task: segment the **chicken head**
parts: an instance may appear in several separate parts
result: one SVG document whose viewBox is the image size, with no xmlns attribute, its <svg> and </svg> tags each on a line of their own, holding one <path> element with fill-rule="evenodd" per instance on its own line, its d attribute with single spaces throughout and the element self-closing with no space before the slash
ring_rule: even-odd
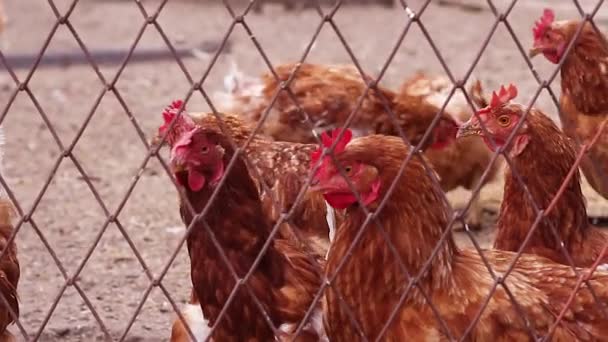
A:
<svg viewBox="0 0 608 342">
<path fill-rule="evenodd" d="M 163 123 L 158 129 L 157 133 L 152 140 L 151 145 L 156 146 L 160 143 L 162 138 L 165 137 L 165 141 L 172 147 L 180 135 L 195 128 L 195 124 L 191 118 L 186 114 L 184 104 L 182 100 L 174 100 L 171 105 L 165 108 L 162 114 L 163 116 Z M 181 115 L 178 115 L 181 109 Z M 171 129 L 168 133 L 169 127 Z"/>
<path fill-rule="evenodd" d="M 555 64 L 559 63 L 560 60 L 567 47 L 567 44 L 569 40 L 565 33 L 559 29 L 559 23 L 554 23 L 554 12 L 549 9 L 545 9 L 542 17 L 538 20 L 537 20 L 533 29 L 534 44 L 529 53 L 530 58 L 542 53 L 546 59 Z"/>
<path fill-rule="evenodd" d="M 329 155 L 325 155 L 321 161 L 320 165 L 313 177 L 313 186 L 311 190 L 321 192 L 328 204 L 337 209 L 345 209 L 358 203 L 357 196 L 353 191 L 354 190 L 358 193 L 363 204 L 367 205 L 375 201 L 378 197 L 378 193 L 380 186 L 380 180 L 377 167 L 358 160 L 352 160 L 342 154 L 352 137 L 352 132 L 348 129 L 343 132 L 339 128 L 331 131 L 331 136 L 325 131 L 322 136 L 323 147 L 313 152 L 311 158 L 313 167 L 318 163 L 321 158 L 324 148 L 330 148 L 336 142 L 334 150 L 335 163 Z M 340 168 L 348 180 L 340 173 Z M 349 180 L 352 185 L 349 185 Z"/>
<path fill-rule="evenodd" d="M 493 93 L 490 105 L 480 110 L 461 126 L 457 134 L 457 138 L 475 135 L 481 136 L 489 148 L 494 151 L 499 148 L 503 148 L 514 129 L 518 128 L 519 123 L 525 113 L 525 109 L 520 104 L 511 104 L 509 101 L 517 96 L 517 89 L 513 84 L 507 87 L 501 86 L 500 90 Z M 517 132 L 510 146 L 509 155 L 512 157 L 519 155 L 525 148 L 530 138 L 527 131 L 527 124 L 524 122 Z"/>
<path fill-rule="evenodd" d="M 203 189 L 205 185 L 215 186 L 223 176 L 224 172 L 224 149 L 207 134 L 206 134 L 199 128 L 195 128 L 180 135 L 171 150 L 170 161 L 172 171 L 178 184 L 188 188 L 192 191 L 197 192 Z"/>
</svg>

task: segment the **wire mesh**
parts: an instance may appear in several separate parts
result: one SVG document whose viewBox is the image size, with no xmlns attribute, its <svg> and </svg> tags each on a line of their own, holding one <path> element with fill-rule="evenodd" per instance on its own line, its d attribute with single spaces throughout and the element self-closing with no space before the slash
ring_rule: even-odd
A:
<svg viewBox="0 0 608 342">
<path fill-rule="evenodd" d="M 584 286 L 591 291 L 601 312 L 606 316 L 606 303 L 602 303 L 588 280 L 588 272 L 577 268 L 562 242 L 561 250 L 578 279 L 575 288 L 553 322 L 547 334 L 541 335 L 533 329 L 530 319 L 505 281 L 513 271 L 536 229 L 552 210 L 574 177 L 584 156 L 605 132 L 608 119 L 599 126 L 591 139 L 586 142 L 577 141 L 578 151 L 576 161 L 549 205 L 544 208 L 537 204 L 507 150 L 542 91 L 546 90 L 559 111 L 559 99 L 551 87 L 566 59 L 562 58 L 549 78 L 545 80 L 536 71 L 508 18 L 518 1 L 512 0 L 502 11 L 490 0 L 486 3 L 495 19 L 475 57 L 461 79 L 456 78 L 424 23 L 424 15 L 432 1 L 426 0 L 415 10 L 404 0 L 400 0 L 395 9 L 403 12 L 405 21 L 396 41 L 376 77 L 370 79 L 334 18 L 347 1 L 338 0 L 328 9 L 317 1 L 310 3 L 320 19 L 289 77 L 283 82 L 276 71 L 277 61 L 272 62 L 248 22 L 250 13 L 258 8 L 257 1 L 250 1 L 240 14 L 228 0 L 221 1 L 232 20 L 199 80 L 192 76 L 158 19 L 169 0 L 164 0 L 151 12 L 140 0 L 132 0 L 142 15 L 143 22 L 125 57 L 113 77 L 106 78 L 70 19 L 80 0 L 73 0 L 63 14 L 53 0 L 47 0 L 56 21 L 46 38 L 30 71 L 21 79 L 12 68 L 4 51 L 0 50 L 0 60 L 15 86 L 0 116 L 0 124 L 4 121 L 18 95 L 24 92 L 32 102 L 61 153 L 55 162 L 30 208 L 22 206 L 1 173 L 0 183 L 17 210 L 19 218 L 9 239 L 11 244 L 25 224 L 30 224 L 48 252 L 63 277 L 63 284 L 36 331 L 28 331 L 14 312 L 10 312 L 21 335 L 27 340 L 39 340 L 67 289 L 72 286 L 81 297 L 107 340 L 126 340 L 153 289 L 158 287 L 194 340 L 193 327 L 189 327 L 176 301 L 163 281 L 193 230 L 203 229 L 211 238 L 223 264 L 236 285 L 231 290 L 227 301 L 210 330 L 210 336 L 218 329 L 238 291 L 243 288 L 250 296 L 275 335 L 281 334 L 268 311 L 249 284 L 249 280 L 284 223 L 292 223 L 295 209 L 301 202 L 319 165 L 314 165 L 304 187 L 298 191 L 294 205 L 290 208 L 283 208 L 272 189 L 264 182 L 260 182 L 264 192 L 272 196 L 273 210 L 282 214 L 273 225 L 268 238 L 246 274 L 239 277 L 212 228 L 205 219 L 228 177 L 223 177 L 214 190 L 205 208 L 198 213 L 173 178 L 169 165 L 159 153 L 162 144 L 151 145 L 144 129 L 125 100 L 117 85 L 145 32 L 152 27 L 161 37 L 188 83 L 189 90 L 183 96 L 184 104 L 170 124 L 168 131 L 172 129 L 195 92 L 201 94 L 220 123 L 221 131 L 230 138 L 235 154 L 226 167 L 225 174 L 229 174 L 240 157 L 250 166 L 254 164 L 246 151 L 269 117 L 281 92 L 286 92 L 306 124 L 313 130 L 315 123 L 302 107 L 290 86 L 308 57 L 322 29 L 329 28 L 337 35 L 336 44 L 343 47 L 366 87 L 343 126 L 347 128 L 351 126 L 368 94 L 373 91 L 379 94 L 385 110 L 400 136 L 413 150 L 402 162 L 398 173 L 373 211 L 369 210 L 343 169 L 338 169 L 348 183 L 365 215 L 365 221 L 333 273 L 324 273 L 320 265 L 318 271 L 323 280 L 305 316 L 295 332 L 296 336 L 303 331 L 304 325 L 328 288 L 334 293 L 361 340 L 382 340 L 412 292 L 417 291 L 429 307 L 440 331 L 448 340 L 468 340 L 471 336 L 498 287 L 507 294 L 524 325 L 529 339 L 547 341 L 567 313 L 577 291 Z M 479 196 L 485 179 L 489 177 L 489 168 L 484 171 L 478 184 L 472 191 L 471 199 L 463 211 L 455 212 L 450 205 L 449 222 L 431 255 L 416 275 L 409 271 L 378 217 L 388 202 L 411 159 L 418 158 L 420 148 L 428 141 L 453 96 L 460 90 L 477 117 L 476 108 L 465 86 L 486 50 L 495 32 L 502 24 L 507 30 L 538 85 L 522 119 L 501 148 L 490 136 L 489 143 L 496 151 L 492 157 L 490 166 L 500 157 L 505 159 L 512 173 L 523 188 L 536 214 L 536 220 L 506 271 L 501 274 L 494 270 L 472 232 L 467 227 L 465 231 L 493 280 L 493 284 L 482 305 L 471 318 L 464 332 L 452 331 L 420 281 L 432 266 L 439 251 L 451 236 L 453 224 L 459 222 L 466 227 L 465 217 L 473 200 Z M 420 29 L 453 86 L 418 145 L 412 146 L 388 100 L 377 88 L 413 26 Z M 205 87 L 211 73 L 235 30 L 244 30 L 273 78 L 280 84 L 248 138 L 240 145 L 231 135 Z M 59 27 L 66 27 L 77 43 L 102 87 L 73 139 L 65 143 L 31 88 L 30 83 Z M 143 160 L 114 211 L 104 200 L 98 188 L 73 151 L 98 109 L 103 98 L 110 93 L 116 98 L 148 153 Z M 130 198 L 146 167 L 152 159 L 158 160 L 178 190 L 183 204 L 193 217 L 172 254 L 159 270 L 151 270 L 119 216 Z M 65 158 L 73 163 L 104 214 L 105 220 L 75 271 L 69 272 L 33 216 Z M 336 279 L 353 254 L 365 233 L 373 229 L 377 230 L 408 282 L 403 288 L 378 336 L 365 336 L 364 326 L 335 285 Z M 115 336 L 99 314 L 78 279 L 111 223 L 115 224 L 144 271 L 148 284 L 124 330 Z M 567 46 L 565 56 L 569 54 L 581 33 L 585 21 L 592 22 L 605 1 L 601 0 L 587 13 L 577 0 L 572 0 L 582 19 L 573 40 Z M 421 159 L 436 188 L 442 188 L 430 165 Z M 335 161 L 334 143 L 322 153 Z M 558 227 L 549 222 L 555 237 L 559 239 Z M 260 172 L 251 166 L 253 177 L 261 179 Z M 601 261 L 599 257 L 589 270 L 593 273 Z M 441 191 L 442 201 L 449 206 L 448 198 Z M 7 298 L 0 291 L 0 298 L 6 306 Z M 7 254 L 7 247 L 0 254 L 0 260 Z M 607 244 L 599 255 L 605 255 Z"/>
</svg>

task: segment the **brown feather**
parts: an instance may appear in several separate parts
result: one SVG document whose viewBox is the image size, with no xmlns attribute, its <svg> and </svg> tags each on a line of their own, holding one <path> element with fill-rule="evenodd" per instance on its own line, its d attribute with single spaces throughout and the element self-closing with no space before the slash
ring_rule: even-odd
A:
<svg viewBox="0 0 608 342">
<path fill-rule="evenodd" d="M 257 134 L 245 148 L 247 159 L 258 172 L 263 181 L 272 190 L 272 195 L 264 192 L 262 185 L 258 184 L 265 210 L 274 221 L 278 220 L 281 213 L 275 211 L 276 205 L 272 200 L 273 196 L 279 201 L 278 205 L 285 212 L 289 211 L 295 203 L 297 196 L 309 177 L 310 161 L 310 153 L 319 147 L 315 144 L 305 144 L 275 141 Z M 325 257 L 329 241 L 325 202 L 321 196 L 314 194 L 306 194 L 303 199 L 294 210 L 290 221 L 301 237 L 305 241 L 318 252 L 318 256 Z M 230 115 L 221 115 L 225 126 L 237 145 L 242 146 L 252 133 L 251 127 L 236 116 Z M 221 133 L 220 126 L 214 114 L 192 114 L 196 123 L 207 131 Z M 341 216 L 337 215 L 338 223 Z M 258 181 L 257 176 L 253 181 Z"/>
<path fill-rule="evenodd" d="M 595 135 L 601 123 L 608 118 L 608 64 L 608 42 L 604 36 L 595 31 L 590 23 L 585 23 L 583 30 L 570 53 L 566 58 L 561 70 L 561 84 L 562 92 L 560 100 L 560 106 L 562 110 L 562 127 L 567 135 L 583 144 L 588 143 Z M 605 198 L 608 198 L 608 130 L 604 130 L 598 142 L 588 151 L 581 164 L 582 171 L 592 187 Z M 575 21 L 570 21 L 562 24 L 556 29 L 561 31 L 568 41 L 572 40 L 581 22 Z"/>
<path fill-rule="evenodd" d="M 242 158 L 238 158 L 233 168 L 225 175 L 226 181 L 204 219 L 208 224 L 223 249 L 228 260 L 239 278 L 243 278 L 249 271 L 266 240 L 270 238 L 271 224 L 263 211 L 257 187 L 253 181 Z M 276 328 L 283 324 L 300 322 L 315 296 L 320 284 L 319 266 L 312 257 L 279 234 L 271 242 L 260 262 L 246 283 L 259 301 Z M 211 325 L 215 324 L 236 283 L 202 223 L 198 221 L 187 239 L 191 262 L 191 275 L 195 293 L 200 302 L 204 315 Z M 274 338 L 274 334 L 245 286 L 236 289 L 236 294 L 225 315 L 219 322 L 213 337 L 215 341 L 268 341 Z M 198 213 L 207 205 L 212 189 L 205 188 L 199 192 L 187 191 L 187 198 Z M 219 136 L 221 146 L 227 151 L 223 161 L 226 165 L 235 153 L 224 137 Z M 192 222 L 192 215 L 183 204 L 180 210 L 187 226 Z"/>
<path fill-rule="evenodd" d="M 8 248 L 8 250 L 0 261 L 0 291 L 8 303 L 12 311 L 18 316 L 19 314 L 19 305 L 18 301 L 17 288 L 20 276 L 20 269 L 17 257 L 17 248 L 14 241 L 8 244 L 8 240 L 13 232 L 13 227 L 11 220 L 14 210 L 11 203 L 5 199 L 0 199 L 0 252 Z M 15 321 L 6 306 L 0 303 L 0 338 L 7 339 L 11 336 L 6 327 Z"/>
<path fill-rule="evenodd" d="M 557 262 L 566 264 L 568 260 L 560 247 L 562 242 L 577 267 L 590 267 L 599 257 L 603 263 L 608 262 L 608 256 L 600 255 L 604 245 L 608 243 L 608 235 L 588 223 L 585 201 L 580 184 L 580 175 L 578 170 L 557 202 L 555 208 L 541 221 L 526 245 L 524 251 L 545 256 Z M 576 151 L 573 143 L 545 114 L 533 109 L 526 119 L 526 132 L 530 137 L 530 141 L 522 153 L 512 159 L 514 168 L 522 178 L 530 192 L 534 202 L 540 208 L 547 208 L 560 188 L 576 159 Z M 494 248 L 517 252 L 522 245 L 537 216 L 532 202 L 512 170 L 510 168 L 506 173 L 504 196 L 498 222 L 498 231 Z M 555 227 L 559 240 L 555 237 L 551 225 Z"/>
</svg>

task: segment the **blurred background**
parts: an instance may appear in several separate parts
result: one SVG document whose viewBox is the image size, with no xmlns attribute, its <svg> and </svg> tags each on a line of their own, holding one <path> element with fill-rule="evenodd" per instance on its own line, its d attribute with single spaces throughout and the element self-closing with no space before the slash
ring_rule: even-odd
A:
<svg viewBox="0 0 608 342">
<path fill-rule="evenodd" d="M 409 16 L 400 1 L 345 0 L 327 23 L 322 18 L 332 10 L 333 0 L 321 0 L 321 8 L 307 8 L 302 0 L 267 0 L 244 16 L 244 24 L 234 22 L 250 4 L 244 0 L 223 1 L 199 0 L 84 0 L 75 2 L 67 0 L 10 0 L 3 3 L 5 22 L 0 39 L 4 61 L 0 61 L 0 110 L 5 136 L 3 176 L 24 212 L 36 208 L 31 217 L 41 234 L 27 221 L 16 235 L 22 272 L 19 286 L 22 325 L 32 337 L 42 329 L 42 341 L 77 341 L 103 339 L 103 334 L 89 307 L 73 287 L 66 287 L 61 267 L 70 278 L 84 265 L 76 280 L 115 340 L 124 335 L 127 341 L 167 341 L 174 311 L 162 292 L 155 287 L 148 293 L 150 281 L 132 248 L 136 248 L 153 276 L 162 272 L 185 232 L 178 213 L 177 191 L 155 157 L 144 165 L 148 151 L 145 144 L 161 123 L 161 112 L 172 100 L 186 96 L 193 82 L 199 82 L 211 100 L 224 86 L 224 78 L 234 64 L 246 75 L 257 76 L 269 70 L 267 63 L 275 64 L 300 61 L 320 26 L 320 30 L 305 61 L 315 63 L 353 63 L 349 49 L 365 72 L 375 76 L 383 69 L 393 50 L 397 50 L 379 84 L 393 89 L 416 71 L 448 75 L 433 49 L 438 49 L 454 79 L 463 79 L 472 67 L 472 75 L 482 81 L 487 92 L 511 81 L 519 87 L 519 102 L 528 103 L 539 85 L 523 56 L 532 43 L 531 28 L 545 6 L 551 5 L 559 19 L 580 17 L 571 0 L 518 1 L 507 18 L 512 32 L 501 22 L 492 33 L 497 18 L 486 1 L 476 0 L 406 1 L 411 12 L 422 13 L 401 40 Z M 162 281 L 178 305 L 187 301 L 190 290 L 188 255 L 184 246 Z M 608 210 L 604 201 L 586 188 L 591 215 L 604 216 Z M 210 107 L 201 92 L 195 92 L 187 104 L 190 111 L 208 111 Z M 532 65 L 542 80 L 550 77 L 556 67 L 540 57 Z M 557 110 L 549 94 L 543 90 L 536 105 L 557 119 Z M 608 4 L 597 12 L 595 23 L 605 33 L 608 27 Z M 63 156 L 57 140 L 68 150 L 71 146 L 79 167 Z M 511 1 L 497 0 L 492 2 L 499 14 L 511 6 Z M 99 201 L 113 214 L 118 211 L 117 220 L 105 226 L 107 218 Z M 501 184 L 484 192 L 500 201 Z M 85 172 L 99 195 L 98 201 L 81 174 Z M 490 228 L 477 233 L 482 244 L 488 242 Z M 598 1 L 582 1 L 583 10 L 591 10 Z M 147 25 L 146 18 L 160 10 L 156 20 Z M 559 95 L 559 76 L 551 87 Z M 456 205 L 462 192 L 450 194 Z M 116 84 L 107 92 L 103 80 Z M 17 91 L 20 83 L 27 83 L 26 91 Z M 96 71 L 84 52 L 100 67 Z M 7 71 L 5 63 L 11 68 L 18 81 Z M 63 266 L 58 267 L 49 248 Z M 57 24 L 68 13 L 65 24 Z M 14 325 L 9 329 L 20 335 Z"/>
</svg>

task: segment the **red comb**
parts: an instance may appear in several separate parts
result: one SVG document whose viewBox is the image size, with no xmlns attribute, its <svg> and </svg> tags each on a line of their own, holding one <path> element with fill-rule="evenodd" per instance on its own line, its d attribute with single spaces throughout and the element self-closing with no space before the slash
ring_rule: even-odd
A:
<svg viewBox="0 0 608 342">
<path fill-rule="evenodd" d="M 312 152 L 311 156 L 312 166 L 316 165 L 316 164 L 323 152 L 323 148 L 327 148 L 331 147 L 334 142 L 340 134 L 343 128 L 337 128 L 332 130 L 330 136 L 326 131 L 322 133 L 321 138 L 323 147 L 322 145 L 316 150 Z M 352 132 L 350 129 L 346 129 L 340 140 L 337 143 L 334 148 L 334 153 L 338 153 L 343 152 L 346 146 L 352 138 Z"/>
<path fill-rule="evenodd" d="M 166 107 L 162 114 L 165 122 L 165 125 L 168 125 L 183 106 L 183 101 L 181 100 L 174 100 L 170 105 Z"/>
<path fill-rule="evenodd" d="M 488 106 L 484 108 L 479 110 L 478 113 L 486 113 L 493 109 L 505 104 L 517 96 L 518 92 L 517 88 L 512 84 L 508 85 L 510 86 L 506 87 L 502 84 L 498 92 L 494 91 L 492 94 L 492 97 Z"/>
<path fill-rule="evenodd" d="M 549 9 L 545 9 L 540 19 L 535 22 L 535 26 L 533 30 L 534 39 L 537 40 L 541 38 L 547 28 L 551 25 L 554 20 L 555 16 L 553 11 Z"/>
<path fill-rule="evenodd" d="M 171 131 L 167 135 L 166 141 L 171 145 L 178 139 L 179 135 L 192 129 L 196 126 L 189 116 L 185 115 L 185 111 L 176 119 L 177 121 L 173 126 Z M 166 107 L 162 114 L 163 115 L 164 123 L 159 127 L 158 132 L 159 137 L 163 136 L 176 116 L 181 109 L 185 110 L 184 104 L 182 100 L 174 100 L 170 105 Z"/>
</svg>

